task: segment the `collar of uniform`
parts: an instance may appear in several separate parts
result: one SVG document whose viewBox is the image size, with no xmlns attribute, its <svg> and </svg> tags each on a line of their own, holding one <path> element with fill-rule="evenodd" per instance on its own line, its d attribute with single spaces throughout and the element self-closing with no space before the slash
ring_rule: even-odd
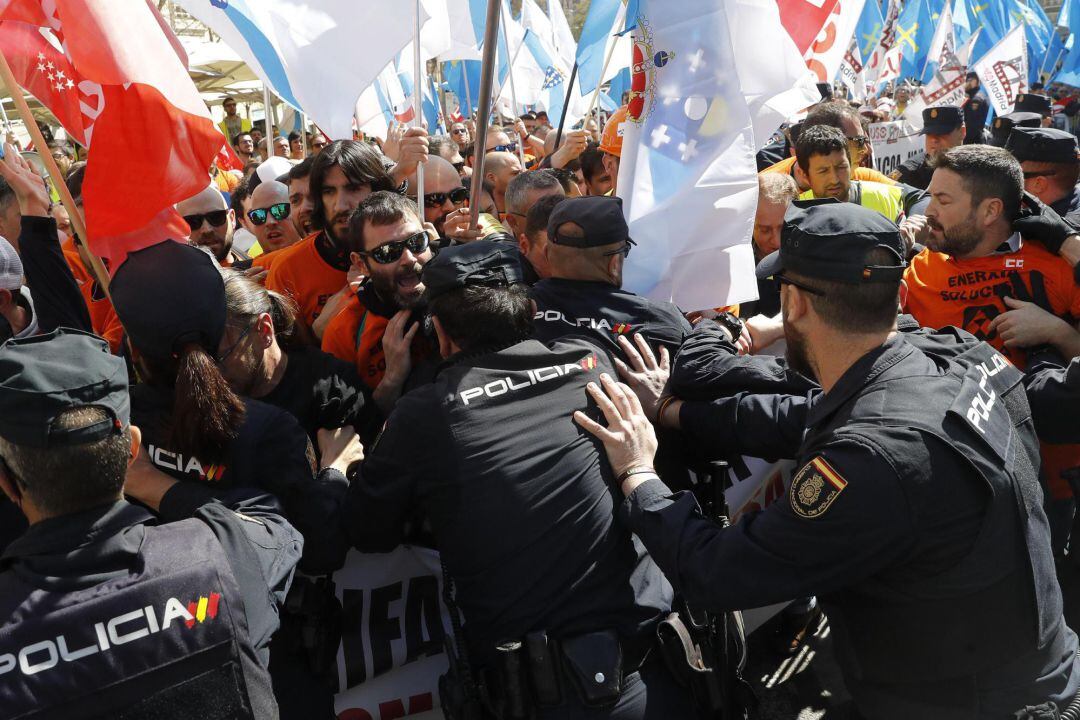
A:
<svg viewBox="0 0 1080 720">
<path fill-rule="evenodd" d="M 483 356 L 503 351 L 525 342 L 530 342 L 542 345 L 541 343 L 530 336 L 525 336 L 509 342 L 498 345 L 485 347 L 468 351 L 462 351 L 454 354 L 444 359 L 437 367 L 435 373 L 436 376 L 443 371 L 449 368 Z"/>
<path fill-rule="evenodd" d="M 840 378 L 830 391 L 819 396 L 808 412 L 806 423 L 808 427 L 813 427 L 821 423 L 847 401 L 880 375 L 910 355 L 915 350 L 898 331 L 882 345 L 870 351 L 857 360 Z"/>
<path fill-rule="evenodd" d="M 1070 194 L 1049 205 L 1049 206 L 1063 218 L 1067 215 L 1076 211 L 1080 206 L 1080 185 L 1077 185 Z"/>
<path fill-rule="evenodd" d="M 151 513 L 144 508 L 120 500 L 113 503 L 100 505 L 81 512 L 47 519 L 33 525 L 20 537 L 11 543 L 0 558 L 0 564 L 6 564 L 11 560 L 22 557 L 62 553 L 92 544 L 115 534 L 122 529 L 152 519 Z"/>
<path fill-rule="evenodd" d="M 1009 254 L 1018 252 L 1022 246 L 1022 241 L 1019 232 L 1014 232 L 1006 241 L 995 250 L 994 254 Z"/>
<path fill-rule="evenodd" d="M 536 285 L 548 285 L 568 287 L 594 287 L 606 291 L 621 290 L 610 282 L 593 280 L 582 280 L 552 277 L 540 280 Z"/>
</svg>

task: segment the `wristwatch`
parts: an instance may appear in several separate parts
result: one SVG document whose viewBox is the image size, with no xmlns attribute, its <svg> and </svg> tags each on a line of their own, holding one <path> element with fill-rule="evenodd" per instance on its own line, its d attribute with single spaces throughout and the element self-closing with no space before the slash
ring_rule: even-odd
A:
<svg viewBox="0 0 1080 720">
<path fill-rule="evenodd" d="M 734 344 L 742 335 L 744 327 L 743 321 L 731 312 L 725 311 L 717 315 L 714 320 L 721 328 L 727 332 L 729 336 L 728 341 Z"/>
</svg>

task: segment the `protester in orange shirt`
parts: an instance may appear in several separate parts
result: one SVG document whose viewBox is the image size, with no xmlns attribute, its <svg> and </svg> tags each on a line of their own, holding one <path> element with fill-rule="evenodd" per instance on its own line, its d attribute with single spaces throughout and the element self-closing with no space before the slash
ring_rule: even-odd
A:
<svg viewBox="0 0 1080 720">
<path fill-rule="evenodd" d="M 395 193 L 379 192 L 371 195 L 360 204 L 349 222 L 347 239 L 352 265 L 368 277 L 357 292 L 330 322 L 323 337 L 322 349 L 340 359 L 354 363 L 361 378 L 373 391 L 373 399 L 387 415 L 411 377 L 414 354 L 424 355 L 424 337 L 417 338 L 421 324 L 413 312 L 423 301 L 422 267 L 434 256 L 430 244 L 439 238 L 431 225 L 421 221 L 415 204 Z"/>
<path fill-rule="evenodd" d="M 999 331 L 998 317 L 1019 306 L 1016 301 L 1031 303 L 1073 323 L 1080 315 L 1080 288 L 1075 284 L 1070 264 L 1038 243 L 1026 242 L 1013 228 L 1023 196 L 1023 174 L 1018 162 L 1005 150 L 980 144 L 952 148 L 940 156 L 928 190 L 932 198 L 926 210 L 926 248 L 913 259 L 904 277 L 908 287 L 906 308 L 922 325 L 934 328 L 955 325 L 992 344 L 1023 370 L 1028 358 L 1022 349 L 1008 346 Z M 1080 445 L 1043 446 L 1043 473 L 1053 499 L 1067 504 L 1072 493 L 1065 475 L 1073 468 L 1080 467 Z M 1072 519 L 1057 518 L 1048 507 L 1056 550 L 1062 546 L 1061 534 Z"/>
<path fill-rule="evenodd" d="M 209 185 L 194 196 L 178 203 L 175 208 L 183 217 L 190 229 L 190 241 L 193 245 L 204 248 L 211 252 L 222 267 L 230 267 L 238 263 L 244 263 L 247 259 L 246 255 L 233 249 L 233 237 L 236 224 L 235 214 L 227 205 L 220 191 L 213 185 Z"/>
</svg>

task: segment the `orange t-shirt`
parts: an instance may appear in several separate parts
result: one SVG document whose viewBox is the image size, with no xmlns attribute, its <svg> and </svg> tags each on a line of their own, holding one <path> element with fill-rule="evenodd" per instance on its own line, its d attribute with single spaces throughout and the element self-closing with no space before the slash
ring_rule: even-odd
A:
<svg viewBox="0 0 1080 720">
<path fill-rule="evenodd" d="M 1009 297 L 1034 303 L 1057 316 L 1074 323 L 1080 316 L 1080 290 L 1074 282 L 1072 269 L 1066 261 L 1036 243 L 1023 243 L 1018 251 L 971 259 L 959 259 L 925 249 L 914 258 L 904 275 L 909 290 L 906 309 L 921 325 L 937 329 L 950 325 L 960 327 L 995 347 L 1021 370 L 1028 360 L 1025 351 L 1005 348 L 999 334 L 988 329 L 992 319 L 1009 310 L 1002 298 Z M 1054 498 L 1070 497 L 1069 485 L 1061 475 L 1063 471 L 1080 465 L 1080 445 L 1044 445 L 1042 449 L 1044 471 Z"/>
<path fill-rule="evenodd" d="M 252 258 L 252 267 L 259 267 L 269 271 L 277 259 L 281 257 L 280 250 L 267 253 L 262 253 Z"/>
<path fill-rule="evenodd" d="M 354 294 L 342 309 L 327 325 L 322 340 L 322 350 L 345 362 L 354 363 L 361 380 L 373 391 L 382 380 L 386 369 L 386 363 L 382 340 L 389 319 L 368 311 Z"/>
<path fill-rule="evenodd" d="M 265 285 L 270 290 L 290 295 L 300 308 L 300 319 L 310 327 L 318 317 L 329 298 L 343 288 L 347 282 L 347 272 L 330 266 L 319 254 L 314 244 L 319 233 L 313 233 L 299 242 L 270 254 L 279 255 L 270 265 Z"/>
<path fill-rule="evenodd" d="M 890 185 L 897 185 L 896 181 L 874 169 L 861 167 L 855 168 L 852 178 L 854 180 L 879 182 Z M 759 174 L 779 172 L 789 174 L 793 174 L 796 158 L 792 156 L 780 161 L 760 171 Z"/>
<path fill-rule="evenodd" d="M 86 304 L 94 333 L 105 339 L 114 353 L 119 352 L 123 336 L 123 328 L 110 300 L 100 288 L 93 275 L 86 268 L 72 239 L 70 237 L 61 244 L 62 251 Z"/>
</svg>

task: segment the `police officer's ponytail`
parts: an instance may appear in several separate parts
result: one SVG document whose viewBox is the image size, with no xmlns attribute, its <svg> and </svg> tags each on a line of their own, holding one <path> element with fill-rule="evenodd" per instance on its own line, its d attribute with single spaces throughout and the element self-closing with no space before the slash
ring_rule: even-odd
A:
<svg viewBox="0 0 1080 720">
<path fill-rule="evenodd" d="M 189 343 L 181 348 L 175 361 L 174 373 L 174 401 L 170 435 L 172 448 L 179 452 L 199 459 L 204 464 L 226 462 L 229 446 L 237 436 L 244 419 L 245 407 L 242 400 L 233 391 L 209 353 L 199 343 Z"/>
<path fill-rule="evenodd" d="M 236 271 L 224 272 L 227 323 L 234 328 L 246 328 L 261 314 L 269 314 L 273 323 L 275 335 L 284 343 L 291 337 L 295 324 L 297 313 L 297 306 L 290 297 L 269 290 Z"/>
</svg>

